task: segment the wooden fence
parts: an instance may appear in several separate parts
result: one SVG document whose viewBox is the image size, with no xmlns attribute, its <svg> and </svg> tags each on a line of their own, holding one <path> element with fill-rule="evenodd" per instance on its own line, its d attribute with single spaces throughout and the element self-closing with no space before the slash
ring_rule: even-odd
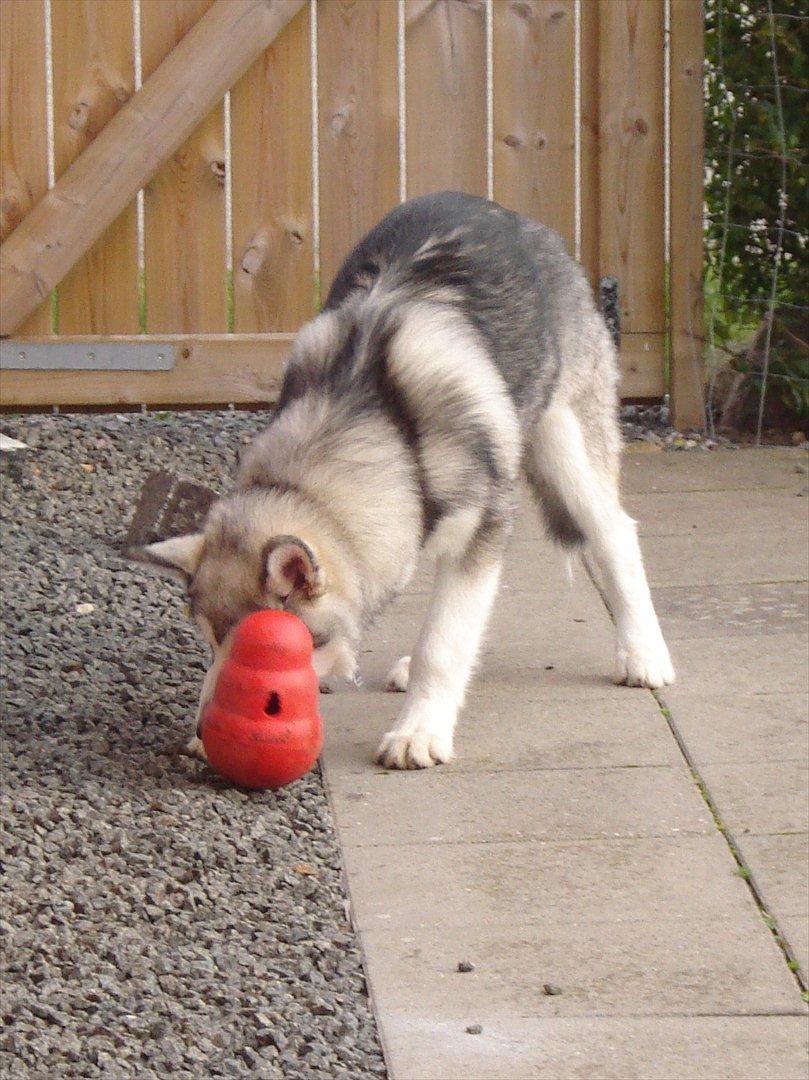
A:
<svg viewBox="0 0 809 1080">
<path fill-rule="evenodd" d="M 699 423 L 702 415 L 700 354 L 702 118 L 702 18 L 700 0 L 136 0 L 0 0 L 1 75 L 2 333 L 11 337 L 0 381 L 4 406 L 248 403 L 273 399 L 289 335 L 313 314 L 343 256 L 358 237 L 402 197 L 452 187 L 490 196 L 559 230 L 596 284 L 603 275 L 618 279 L 624 397 L 656 398 L 669 388 L 679 423 Z M 136 370 L 126 351 L 130 342 L 154 344 L 164 370 Z M 34 351 L 53 371 L 9 366 L 12 349 L 22 365 Z M 106 345 L 116 354 L 105 370 L 82 370 L 77 354 L 92 368 Z"/>
</svg>

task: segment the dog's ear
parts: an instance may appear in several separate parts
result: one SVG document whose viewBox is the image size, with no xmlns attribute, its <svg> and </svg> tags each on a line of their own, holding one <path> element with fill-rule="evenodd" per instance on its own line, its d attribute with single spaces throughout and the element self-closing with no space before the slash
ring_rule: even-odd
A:
<svg viewBox="0 0 809 1080">
<path fill-rule="evenodd" d="M 204 540 L 203 533 L 193 533 L 143 546 L 133 553 L 135 557 L 152 567 L 155 571 L 180 578 L 187 582 L 195 574 L 200 561 Z"/>
<path fill-rule="evenodd" d="M 325 590 L 325 575 L 310 545 L 298 537 L 285 535 L 272 538 L 265 546 L 263 562 L 264 574 L 263 586 L 283 599 L 287 597 L 296 590 L 310 599 L 322 595 Z"/>
</svg>

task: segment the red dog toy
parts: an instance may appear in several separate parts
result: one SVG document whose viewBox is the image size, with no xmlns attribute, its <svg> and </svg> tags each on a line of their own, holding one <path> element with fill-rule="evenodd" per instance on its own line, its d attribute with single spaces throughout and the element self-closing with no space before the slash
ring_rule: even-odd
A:
<svg viewBox="0 0 809 1080">
<path fill-rule="evenodd" d="M 201 738 L 211 767 L 239 786 L 257 789 L 281 787 L 299 778 L 313 766 L 322 746 L 322 723 L 318 710 L 319 683 L 311 663 L 313 644 L 308 628 L 294 615 L 284 611 L 262 610 L 249 615 L 237 628 L 231 650 L 221 669 L 211 701 L 203 713 Z"/>
</svg>

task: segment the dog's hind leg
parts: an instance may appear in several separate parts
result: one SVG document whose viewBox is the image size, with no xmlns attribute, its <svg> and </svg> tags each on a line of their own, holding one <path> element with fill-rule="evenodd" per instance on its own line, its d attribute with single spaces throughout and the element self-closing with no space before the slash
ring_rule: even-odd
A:
<svg viewBox="0 0 809 1080">
<path fill-rule="evenodd" d="M 428 614 L 412 657 L 404 706 L 395 727 L 384 737 L 377 754 L 378 762 L 390 768 L 423 768 L 447 761 L 452 757 L 454 728 L 498 585 L 502 553 L 498 552 L 477 558 L 445 556 L 439 560 Z"/>
<path fill-rule="evenodd" d="M 672 683 L 675 674 L 651 599 L 634 523 L 622 509 L 618 494 L 618 439 L 610 432 L 593 425 L 593 445 L 586 444 L 578 417 L 569 405 L 552 403 L 536 424 L 528 451 L 527 473 L 542 506 L 549 531 L 560 542 L 569 547 L 584 546 L 583 555 L 593 559 L 599 574 L 593 578 L 603 591 L 605 603 L 615 623 L 617 639 L 615 680 L 630 685 L 658 687 Z"/>
</svg>

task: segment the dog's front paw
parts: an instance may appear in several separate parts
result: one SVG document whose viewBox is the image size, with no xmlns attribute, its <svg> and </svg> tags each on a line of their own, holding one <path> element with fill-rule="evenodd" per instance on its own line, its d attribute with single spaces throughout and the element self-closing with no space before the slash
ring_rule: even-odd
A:
<svg viewBox="0 0 809 1080">
<path fill-rule="evenodd" d="M 207 756 L 201 739 L 196 734 L 187 741 L 182 752 L 188 756 L 196 758 L 207 763 Z"/>
<path fill-rule="evenodd" d="M 631 646 L 619 648 L 616 661 L 615 683 L 629 686 L 642 687 L 654 689 L 669 685 L 675 681 L 675 673 L 667 647 L 662 639 L 652 646 Z"/>
<path fill-rule="evenodd" d="M 438 731 L 424 726 L 418 726 L 411 729 L 395 729 L 385 735 L 377 752 L 376 763 L 390 769 L 422 769 L 450 761 L 453 754 L 453 738 L 451 733 Z"/>
<path fill-rule="evenodd" d="M 411 656 L 404 656 L 397 661 L 391 668 L 388 673 L 385 687 L 388 692 L 406 692 L 409 679 L 411 660 Z"/>
</svg>

